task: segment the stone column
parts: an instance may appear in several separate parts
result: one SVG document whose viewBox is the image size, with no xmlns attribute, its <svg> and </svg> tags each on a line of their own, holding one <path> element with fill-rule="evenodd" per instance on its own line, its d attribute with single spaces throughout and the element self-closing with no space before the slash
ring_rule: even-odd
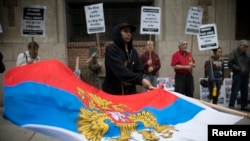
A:
<svg viewBox="0 0 250 141">
<path fill-rule="evenodd" d="M 66 16 L 65 7 L 65 0 L 56 0 L 57 12 L 57 25 L 58 25 L 57 27 L 58 43 L 66 42 L 66 18 L 65 14 Z"/>
</svg>

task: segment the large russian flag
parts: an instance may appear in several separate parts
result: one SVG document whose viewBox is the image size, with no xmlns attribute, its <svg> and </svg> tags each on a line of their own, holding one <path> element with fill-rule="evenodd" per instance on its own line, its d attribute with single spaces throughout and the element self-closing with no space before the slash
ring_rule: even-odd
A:
<svg viewBox="0 0 250 141">
<path fill-rule="evenodd" d="M 207 140 L 207 129 L 209 124 L 233 124 L 240 120 L 242 117 L 220 112 L 208 107 L 182 95 L 168 91 L 158 89 L 143 93 L 125 96 L 119 96 L 111 95 L 86 83 L 81 80 L 64 64 L 57 60 L 47 60 L 28 65 L 11 68 L 5 75 L 4 80 L 4 117 L 20 127 L 29 129 L 66 141 L 102 141 L 113 140 L 118 141 L 134 139 L 138 141 L 147 140 L 151 140 L 170 141 L 174 140 L 183 141 L 191 140 L 203 141 Z"/>
</svg>

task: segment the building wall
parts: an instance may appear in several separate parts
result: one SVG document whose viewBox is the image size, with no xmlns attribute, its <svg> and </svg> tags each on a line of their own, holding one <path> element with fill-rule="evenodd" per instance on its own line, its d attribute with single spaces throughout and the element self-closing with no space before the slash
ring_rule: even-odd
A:
<svg viewBox="0 0 250 141">
<path fill-rule="evenodd" d="M 204 23 L 216 23 L 218 32 L 219 43 L 223 50 L 223 55 L 228 55 L 231 50 L 237 46 L 237 42 L 234 38 L 235 34 L 235 0 L 166 0 L 155 0 L 155 6 L 161 7 L 161 31 L 160 35 L 155 35 L 156 43 L 156 51 L 159 55 L 163 66 L 159 72 L 160 77 L 174 77 L 174 71 L 170 66 L 171 54 L 177 50 L 177 41 L 183 39 L 189 41 L 189 48 L 196 60 L 196 68 L 194 69 L 195 89 L 195 97 L 199 99 L 199 78 L 203 76 L 203 67 L 205 60 L 209 58 L 209 54 L 208 51 L 199 51 L 196 36 L 189 35 L 185 35 L 184 31 L 185 27 L 188 8 L 191 6 L 201 6 L 205 8 L 207 12 L 205 13 Z M 40 44 L 39 55 L 42 59 L 57 59 L 61 60 L 73 70 L 74 69 L 76 56 L 80 56 L 80 67 L 86 66 L 85 62 L 88 56 L 89 48 L 95 45 L 95 43 L 67 43 L 66 36 L 67 36 L 66 29 L 66 19 L 65 0 L 2 0 L 0 3 L 0 21 L 3 28 L 3 33 L 0 33 L 0 49 L 4 56 L 4 62 L 6 65 L 7 69 L 15 66 L 16 58 L 19 53 L 24 51 L 27 49 L 27 45 L 31 40 L 32 38 L 22 37 L 20 33 L 20 13 L 22 12 L 22 8 L 27 5 L 46 5 L 46 37 L 36 37 L 35 40 Z M 143 46 L 145 45 L 145 41 L 136 41 L 134 43 L 140 55 L 143 51 Z M 3 97 L 2 80 L 0 83 L 0 105 L 2 105 L 2 95 Z M 0 79 L 3 79 L 4 74 L 0 74 Z"/>
<path fill-rule="evenodd" d="M 22 37 L 20 28 L 21 18 L 21 14 L 24 6 L 35 5 L 39 5 L 46 6 L 45 15 L 45 37 L 34 37 L 34 41 L 36 41 L 39 45 L 39 55 L 41 59 L 58 59 L 62 61 L 66 64 L 68 64 L 68 59 L 66 39 L 66 30 L 65 8 L 65 4 L 64 0 L 42 0 L 44 1 L 38 0 L 0 0 L 0 21 L 3 29 L 3 33 L 0 33 L 0 50 L 4 56 L 3 60 L 6 66 L 7 70 L 15 66 L 16 61 L 18 54 L 27 50 L 27 45 L 32 39 L 32 37 Z M 2 85 L 3 83 L 1 80 L 0 85 L 0 106 L 3 105 L 3 89 Z M 0 79 L 3 80 L 3 77 L 6 72 L 0 75 Z M 23 73 L 28 73 L 27 71 Z"/>
</svg>

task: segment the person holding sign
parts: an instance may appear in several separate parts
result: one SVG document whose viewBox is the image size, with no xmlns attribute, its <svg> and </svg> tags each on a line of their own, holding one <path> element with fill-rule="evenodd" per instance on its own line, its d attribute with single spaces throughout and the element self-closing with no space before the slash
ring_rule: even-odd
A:
<svg viewBox="0 0 250 141">
<path fill-rule="evenodd" d="M 17 58 L 16 66 L 24 65 L 29 64 L 30 64 L 40 61 L 40 57 L 38 55 L 39 46 L 37 42 L 32 41 L 32 43 L 31 41 L 28 45 L 28 50 L 25 52 L 20 53 Z"/>
<path fill-rule="evenodd" d="M 219 47 L 215 49 L 212 49 L 214 56 L 213 56 L 207 61 L 206 61 L 204 66 L 205 68 L 205 77 L 209 78 L 208 79 L 208 86 L 209 94 L 208 99 L 212 99 L 212 103 L 215 104 L 217 104 L 219 95 L 220 95 L 220 89 L 224 79 L 224 62 L 221 58 L 222 54 L 222 49 L 223 48 Z"/>
<path fill-rule="evenodd" d="M 100 62 L 99 57 L 97 52 L 96 52 L 92 53 L 92 55 L 87 59 L 86 63 L 88 64 L 88 68 L 91 72 L 92 80 L 95 87 L 98 87 L 98 76 L 97 76 L 99 72 L 100 72 L 102 67 L 102 63 Z"/>
<path fill-rule="evenodd" d="M 144 71 L 144 78 L 145 78 L 151 82 L 154 87 L 158 86 L 157 85 L 157 74 L 156 74 L 161 67 L 161 63 L 158 54 L 157 55 L 154 51 L 154 42 L 150 40 L 146 42 L 146 49 L 147 49 L 140 57 L 140 59 L 142 63 Z M 145 89 L 141 90 L 144 91 L 145 91 Z"/>
<path fill-rule="evenodd" d="M 250 110 L 246 109 L 246 108 L 248 104 L 248 86 L 249 82 L 250 62 L 250 57 L 247 53 L 247 50 L 249 46 L 249 42 L 246 40 L 241 40 L 239 43 L 238 47 L 236 49 L 232 50 L 229 56 L 228 65 L 230 69 L 231 69 L 233 73 L 232 82 L 231 93 L 229 103 L 229 108 L 235 108 L 235 102 L 237 98 L 238 93 L 240 90 L 241 100 L 241 110 L 248 111 Z"/>
<path fill-rule="evenodd" d="M 175 92 L 177 92 L 185 95 L 191 97 L 193 97 L 194 89 L 194 81 L 192 73 L 192 71 L 195 66 L 195 61 L 193 57 L 190 52 L 187 51 L 188 42 L 183 40 L 182 40 L 178 42 L 178 46 L 179 50 L 174 53 L 173 53 L 171 61 L 171 67 L 174 69 L 175 73 Z"/>
<path fill-rule="evenodd" d="M 104 49 L 100 49 L 101 53 L 100 55 L 97 50 L 87 59 L 86 63 L 88 64 L 88 69 L 91 71 L 92 75 L 93 80 L 92 78 L 92 80 L 94 84 L 94 86 L 100 88 L 98 89 L 102 89 L 102 84 L 104 80 L 105 76 L 105 70 L 104 61 L 105 57 L 104 59 L 105 54 Z M 98 56 L 101 55 L 100 57 Z"/>
<path fill-rule="evenodd" d="M 105 60 L 106 76 L 102 86 L 103 91 L 104 91 L 110 94 L 119 95 L 124 95 L 133 94 L 137 93 L 136 88 L 136 84 L 141 85 L 150 90 L 155 88 L 148 80 L 143 78 L 143 70 L 142 65 L 140 61 L 139 56 L 136 50 L 133 46 L 132 41 L 132 34 L 136 29 L 135 27 L 127 23 L 121 23 L 116 25 L 113 29 L 113 43 L 107 46 L 105 53 Z"/>
</svg>

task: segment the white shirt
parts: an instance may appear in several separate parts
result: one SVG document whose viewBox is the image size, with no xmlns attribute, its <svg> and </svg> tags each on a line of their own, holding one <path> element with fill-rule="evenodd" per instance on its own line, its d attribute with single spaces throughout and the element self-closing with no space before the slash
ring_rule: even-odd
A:
<svg viewBox="0 0 250 141">
<path fill-rule="evenodd" d="M 27 52 L 23 52 L 18 55 L 17 59 L 16 66 L 25 65 L 27 64 L 27 62 L 31 61 L 31 57 L 29 53 L 29 51 L 25 51 Z M 34 60 L 34 62 L 36 62 L 40 61 L 40 57 L 38 55 Z"/>
</svg>

